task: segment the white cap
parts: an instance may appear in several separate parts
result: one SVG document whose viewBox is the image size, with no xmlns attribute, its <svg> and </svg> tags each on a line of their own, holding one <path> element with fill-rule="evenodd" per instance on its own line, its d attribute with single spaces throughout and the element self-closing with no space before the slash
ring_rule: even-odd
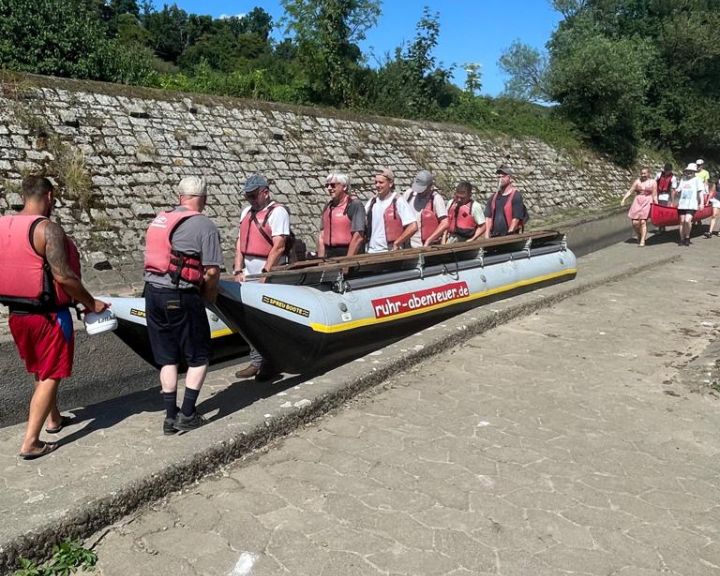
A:
<svg viewBox="0 0 720 576">
<path fill-rule="evenodd" d="M 697 172 L 698 168 L 696 163 L 689 163 L 685 169 L 687 171 L 692 171 Z"/>
<path fill-rule="evenodd" d="M 704 164 L 704 160 L 702 159 L 697 159 L 695 163 L 698 167 L 699 166 Z"/>
</svg>

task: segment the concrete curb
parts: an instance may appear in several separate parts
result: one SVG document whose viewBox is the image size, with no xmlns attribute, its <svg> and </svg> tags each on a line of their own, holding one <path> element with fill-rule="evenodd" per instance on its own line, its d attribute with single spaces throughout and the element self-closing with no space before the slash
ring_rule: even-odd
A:
<svg viewBox="0 0 720 576">
<path fill-rule="evenodd" d="M 383 349 L 382 358 L 374 353 L 319 376 L 311 399 L 295 403 L 287 413 L 253 422 L 252 427 L 242 432 L 233 432 L 229 426 L 214 429 L 215 438 L 199 435 L 193 445 L 192 453 L 164 464 L 159 470 L 146 472 L 145 476 L 107 495 L 62 510 L 58 517 L 44 521 L 44 525 L 0 543 L 0 572 L 13 570 L 19 557 L 42 559 L 49 556 L 53 545 L 66 538 L 84 538 L 139 508 L 189 484 L 227 464 L 247 456 L 257 449 L 340 406 L 346 401 L 428 358 L 461 344 L 469 338 L 515 319 L 554 305 L 570 297 L 658 266 L 676 261 L 681 256 L 663 251 L 656 254 L 643 253 L 644 262 L 635 265 L 595 253 L 580 262 L 580 272 L 576 281 L 549 287 L 475 309 Z"/>
</svg>

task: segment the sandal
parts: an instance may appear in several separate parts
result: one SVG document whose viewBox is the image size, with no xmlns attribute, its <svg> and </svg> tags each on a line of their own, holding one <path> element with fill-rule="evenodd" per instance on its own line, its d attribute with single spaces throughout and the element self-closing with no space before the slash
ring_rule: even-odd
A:
<svg viewBox="0 0 720 576">
<path fill-rule="evenodd" d="M 70 425 L 74 421 L 74 417 L 65 416 L 61 416 L 61 421 L 59 426 L 53 428 L 47 427 L 45 428 L 45 432 L 49 434 L 56 434 L 60 432 L 64 427 Z"/>
<path fill-rule="evenodd" d="M 42 448 L 37 452 L 19 453 L 19 457 L 24 460 L 33 460 L 49 454 L 54 451 L 58 448 L 58 444 L 52 443 L 44 442 Z"/>
</svg>

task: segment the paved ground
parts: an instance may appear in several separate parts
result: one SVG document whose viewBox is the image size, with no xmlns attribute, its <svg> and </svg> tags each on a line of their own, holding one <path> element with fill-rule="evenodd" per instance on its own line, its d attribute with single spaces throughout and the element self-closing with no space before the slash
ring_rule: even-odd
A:
<svg viewBox="0 0 720 576">
<path fill-rule="evenodd" d="M 240 575 L 486 575 L 506 576 L 581 575 L 647 576 L 656 574 L 691 576 L 720 575 L 720 402 L 714 390 L 720 294 L 717 259 L 720 242 L 699 240 L 689 250 L 667 245 L 654 249 L 682 251 L 682 260 L 587 292 L 474 338 L 451 353 L 431 359 L 386 383 L 381 391 L 365 397 L 275 443 L 261 453 L 119 522 L 94 538 L 102 576 L 143 574 Z M 640 256 L 638 247 L 619 247 L 627 259 Z"/>
</svg>

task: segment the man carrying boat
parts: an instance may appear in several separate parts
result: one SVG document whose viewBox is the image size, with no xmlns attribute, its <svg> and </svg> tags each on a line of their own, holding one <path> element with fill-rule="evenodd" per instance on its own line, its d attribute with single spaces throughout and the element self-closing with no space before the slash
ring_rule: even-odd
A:
<svg viewBox="0 0 720 576">
<path fill-rule="evenodd" d="M 330 173 L 326 179 L 326 188 L 330 196 L 330 200 L 326 205 L 321 216 L 320 231 L 317 243 L 317 253 L 320 258 L 329 258 L 355 255 L 362 251 L 366 224 L 366 217 L 364 208 L 361 201 L 349 194 L 350 180 L 346 174 L 338 173 Z"/>
<path fill-rule="evenodd" d="M 499 179 L 498 190 L 493 194 L 485 208 L 485 238 L 507 235 L 521 232 L 527 219 L 527 211 L 520 192 L 514 186 L 512 175 L 512 171 L 509 166 L 503 164 L 498 167 L 496 174 Z"/>
<path fill-rule="evenodd" d="M 147 229 L 144 272 L 147 329 L 154 358 L 160 367 L 160 378 L 163 400 L 166 412 L 163 424 L 163 434 L 168 435 L 197 428 L 206 422 L 195 408 L 208 369 L 211 334 L 204 302 L 212 302 L 216 299 L 220 268 L 224 264 L 219 231 L 213 222 L 203 212 L 207 199 L 207 186 L 204 177 L 190 176 L 182 179 L 178 185 L 179 203 L 176 209 L 159 213 Z M 178 366 L 183 360 L 188 366 L 185 382 L 185 392 L 181 408 L 177 407 Z"/>
<path fill-rule="evenodd" d="M 432 173 L 426 170 L 421 170 L 416 174 L 411 188 L 407 190 L 404 197 L 415 216 L 418 229 L 411 237 L 410 242 L 412 248 L 432 245 L 440 242 L 448 225 L 446 208 L 444 200 L 440 194 L 433 190 L 434 179 Z"/>
<path fill-rule="evenodd" d="M 418 228 L 415 215 L 408 205 L 404 198 L 395 192 L 394 173 L 388 168 L 384 168 L 375 175 L 375 181 L 376 195 L 366 203 L 365 209 L 367 216 L 367 231 L 368 237 L 367 252 L 372 253 L 377 253 L 396 250 L 407 247 L 409 240 Z"/>
<path fill-rule="evenodd" d="M 244 193 L 249 205 L 242 211 L 240 220 L 233 274 L 238 282 L 244 281 L 247 275 L 261 274 L 271 270 L 273 266 L 286 264 L 286 243 L 290 235 L 290 218 L 288 210 L 282 205 L 272 200 L 267 178 L 260 174 L 254 174 L 248 178 L 244 186 Z M 254 376 L 262 380 L 271 378 L 275 373 L 252 346 L 250 352 L 251 363 L 234 375 L 238 378 L 249 378 Z M 264 282 L 263 277 L 256 281 Z"/>
<path fill-rule="evenodd" d="M 483 236 L 486 228 L 484 214 L 481 205 L 472 199 L 472 184 L 467 181 L 462 181 L 457 185 L 454 197 L 450 202 L 447 209 L 448 217 L 448 224 L 447 231 L 444 235 L 444 243 L 449 244 L 459 242 L 472 241 Z"/>
<path fill-rule="evenodd" d="M 3 272 L 0 276 L 0 302 L 9 307 L 9 327 L 20 356 L 24 360 L 27 371 L 34 375 L 34 389 L 30 403 L 28 420 L 19 455 L 22 459 L 31 460 L 52 452 L 59 445 L 40 441 L 39 436 L 44 423 L 48 434 L 58 433 L 66 422 L 57 408 L 57 391 L 61 379 L 71 376 L 74 351 L 74 330 L 69 308 L 76 303 L 83 304 L 87 312 L 101 313 L 109 305 L 94 298 L 82 284 L 79 254 L 75 246 L 59 225 L 49 219 L 55 203 L 55 192 L 52 183 L 46 178 L 38 176 L 27 176 L 22 183 L 23 210 L 19 213 L 0 217 L 0 250 L 3 256 Z"/>
</svg>

